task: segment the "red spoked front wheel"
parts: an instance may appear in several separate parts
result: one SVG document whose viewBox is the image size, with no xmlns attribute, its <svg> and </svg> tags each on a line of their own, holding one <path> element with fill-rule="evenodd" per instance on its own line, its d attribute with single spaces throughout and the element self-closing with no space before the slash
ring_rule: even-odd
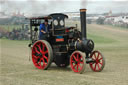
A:
<svg viewBox="0 0 128 85">
<path fill-rule="evenodd" d="M 90 58 L 92 58 L 94 62 L 89 64 L 91 65 L 90 66 L 93 71 L 98 72 L 102 71 L 105 65 L 105 59 L 103 55 L 98 51 L 93 51 L 90 56 Z"/>
<path fill-rule="evenodd" d="M 53 57 L 53 53 L 52 49 L 50 45 L 47 41 L 43 40 L 38 40 L 40 41 L 35 42 L 32 48 L 32 59 L 33 63 L 35 66 L 36 67 L 39 69 L 47 69 L 50 65 L 52 63 Z"/>
<path fill-rule="evenodd" d="M 74 51 L 70 57 L 70 66 L 72 70 L 73 71 L 77 73 L 83 73 L 85 69 L 85 64 L 86 66 L 85 62 L 86 64 L 85 59 L 85 57 L 81 51 L 75 51 L 75 53 Z"/>
</svg>

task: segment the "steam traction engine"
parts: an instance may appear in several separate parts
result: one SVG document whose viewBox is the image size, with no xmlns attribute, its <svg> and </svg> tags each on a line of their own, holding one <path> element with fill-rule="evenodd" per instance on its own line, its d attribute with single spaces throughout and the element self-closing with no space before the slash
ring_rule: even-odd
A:
<svg viewBox="0 0 128 85">
<path fill-rule="evenodd" d="M 102 54 L 98 51 L 93 51 L 94 47 L 94 43 L 91 39 L 87 39 L 86 32 L 86 9 L 80 9 L 81 27 L 81 32 L 76 29 L 75 27 L 65 27 L 65 19 L 69 17 L 68 16 L 64 14 L 60 13 L 57 13 L 51 14 L 45 17 L 30 18 L 30 24 L 31 38 L 31 42 L 29 45 L 30 48 L 32 48 L 32 61 L 36 68 L 46 70 L 51 64 L 53 61 L 57 66 L 62 67 L 66 67 L 70 64 L 72 71 L 79 73 L 83 73 L 85 69 L 85 65 L 88 64 L 89 64 L 92 70 L 97 72 L 102 71 L 105 65 L 105 60 Z M 49 20 L 51 29 L 49 33 L 45 34 L 47 35 L 47 40 L 38 40 L 38 28 L 44 19 L 48 19 Z"/>
</svg>

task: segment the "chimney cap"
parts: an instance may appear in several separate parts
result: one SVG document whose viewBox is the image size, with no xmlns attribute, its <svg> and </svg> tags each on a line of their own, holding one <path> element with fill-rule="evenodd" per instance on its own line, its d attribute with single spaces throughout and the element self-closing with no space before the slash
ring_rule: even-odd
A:
<svg viewBox="0 0 128 85">
<path fill-rule="evenodd" d="M 88 10 L 86 9 L 80 9 L 80 12 L 86 12 Z"/>
</svg>

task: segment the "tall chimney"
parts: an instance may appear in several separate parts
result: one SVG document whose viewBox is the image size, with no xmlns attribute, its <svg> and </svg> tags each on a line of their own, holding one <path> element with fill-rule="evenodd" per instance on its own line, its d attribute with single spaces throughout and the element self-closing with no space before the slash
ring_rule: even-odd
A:
<svg viewBox="0 0 128 85">
<path fill-rule="evenodd" d="M 82 39 L 83 40 L 87 39 L 86 28 L 86 10 L 88 9 L 80 9 L 80 15 L 81 23 L 81 27 Z"/>
</svg>

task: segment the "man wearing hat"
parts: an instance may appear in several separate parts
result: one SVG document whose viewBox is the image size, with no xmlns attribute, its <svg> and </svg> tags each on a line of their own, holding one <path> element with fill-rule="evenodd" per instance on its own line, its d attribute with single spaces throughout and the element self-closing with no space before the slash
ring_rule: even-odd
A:
<svg viewBox="0 0 128 85">
<path fill-rule="evenodd" d="M 46 37 L 46 33 L 48 33 L 50 28 L 49 23 L 48 25 L 48 20 L 46 18 L 43 24 L 40 24 L 39 36 L 39 40 L 46 40 L 47 38 Z"/>
</svg>

